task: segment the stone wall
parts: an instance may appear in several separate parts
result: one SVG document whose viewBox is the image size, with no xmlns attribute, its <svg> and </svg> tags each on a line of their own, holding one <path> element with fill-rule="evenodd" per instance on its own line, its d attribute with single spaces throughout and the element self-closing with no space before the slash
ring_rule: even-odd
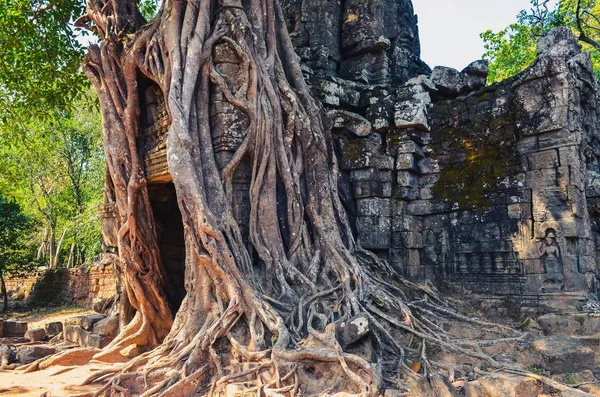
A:
<svg viewBox="0 0 600 397">
<path fill-rule="evenodd" d="M 95 299 L 108 299 L 116 296 L 116 286 L 112 262 L 105 260 L 89 268 L 85 266 L 77 268 L 39 271 L 31 274 L 6 278 L 6 283 L 10 303 L 23 302 L 30 306 L 40 307 L 77 304 L 83 306 L 91 307 Z"/>
<path fill-rule="evenodd" d="M 538 58 L 528 69 L 509 80 L 485 88 L 485 62 L 475 62 L 462 72 L 446 68 L 435 68 L 430 76 L 420 76 L 401 86 L 382 89 L 335 81 L 341 86 L 339 98 L 355 96 L 357 106 L 339 105 L 316 89 L 334 117 L 334 134 L 347 193 L 346 201 L 360 244 L 388 260 L 407 277 L 419 281 L 428 280 L 461 292 L 477 293 L 490 298 L 500 295 L 508 297 L 506 305 L 544 311 L 576 304 L 595 288 L 597 237 L 595 220 L 598 201 L 598 114 L 596 98 L 597 87 L 588 53 L 582 53 L 574 36 L 566 29 L 557 29 L 538 44 Z M 372 126 L 370 133 L 357 133 L 353 127 L 359 120 Z M 336 122 L 343 115 L 354 118 L 354 122 Z"/>
</svg>

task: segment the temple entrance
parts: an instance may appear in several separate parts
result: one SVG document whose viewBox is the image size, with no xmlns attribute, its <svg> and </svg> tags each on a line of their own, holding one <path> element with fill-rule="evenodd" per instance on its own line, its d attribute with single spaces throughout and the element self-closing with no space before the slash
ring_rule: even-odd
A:
<svg viewBox="0 0 600 397">
<path fill-rule="evenodd" d="M 166 289 L 166 293 L 173 315 L 177 312 L 186 293 L 184 285 L 185 263 L 185 250 L 184 231 L 182 219 L 177 203 L 174 185 L 170 183 L 154 184 L 148 185 L 148 190 L 157 229 L 157 239 L 159 246 L 161 256 L 161 260 L 167 284 Z"/>
</svg>

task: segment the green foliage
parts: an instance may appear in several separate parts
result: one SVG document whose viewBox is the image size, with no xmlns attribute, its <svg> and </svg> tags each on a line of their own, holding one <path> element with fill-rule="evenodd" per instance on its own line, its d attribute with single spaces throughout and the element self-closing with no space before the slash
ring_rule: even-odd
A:
<svg viewBox="0 0 600 397">
<path fill-rule="evenodd" d="M 46 122 L 34 121 L 0 128 L 0 189 L 21 204 L 28 215 L 37 221 L 38 227 L 37 243 L 46 246 L 41 251 L 51 265 L 56 265 L 55 251 L 62 233 L 66 230 L 61 252 L 57 262 L 65 262 L 73 243 L 79 257 L 78 263 L 99 253 L 101 248 L 100 221 L 97 214 L 97 207 L 102 201 L 105 168 L 99 112 L 78 102 L 74 107 L 80 109 L 74 112 L 53 112 Z"/>
<path fill-rule="evenodd" d="M 512 24 L 502 31 L 495 33 L 489 30 L 480 35 L 484 42 L 485 52 L 483 57 L 490 61 L 490 72 L 488 76 L 488 83 L 501 81 L 518 73 L 530 65 L 535 58 L 537 41 L 552 28 L 558 26 L 566 26 L 572 28 L 577 36 L 577 21 L 576 14 L 577 0 L 560 0 L 552 10 L 548 9 L 546 0 L 530 0 L 532 6 L 529 12 L 523 10 L 517 17 L 517 22 Z M 583 15 L 584 22 L 588 23 L 589 27 L 586 32 L 594 39 L 600 39 L 600 32 L 594 29 L 598 22 L 596 15 L 600 15 L 600 5 L 596 5 L 595 0 L 583 0 L 583 6 L 587 13 Z M 583 50 L 591 50 L 593 64 L 597 74 L 600 78 L 600 54 L 588 44 L 583 43 Z"/>
<path fill-rule="evenodd" d="M 490 71 L 488 77 L 488 83 L 498 82 L 514 75 L 523 70 L 532 63 L 535 58 L 535 45 L 536 41 L 534 31 L 529 27 L 518 23 L 514 23 L 504 30 L 494 34 L 491 29 L 481 34 L 486 51 L 483 56 L 490 61 Z"/>
<path fill-rule="evenodd" d="M 77 35 L 85 35 L 85 32 L 73 30 L 72 22 L 84 13 L 84 2 L 80 0 L 0 0 L 0 122 L 6 124 L 17 120 L 21 121 L 34 117 L 51 117 L 51 111 L 71 109 L 73 104 L 85 89 L 87 81 L 79 68 L 83 58 L 83 48 L 77 39 Z"/>
<path fill-rule="evenodd" d="M 30 265 L 35 262 L 32 253 L 30 238 L 33 221 L 22 212 L 18 204 L 9 200 L 0 194 L 0 272 L 15 272 L 25 266 Z"/>
</svg>

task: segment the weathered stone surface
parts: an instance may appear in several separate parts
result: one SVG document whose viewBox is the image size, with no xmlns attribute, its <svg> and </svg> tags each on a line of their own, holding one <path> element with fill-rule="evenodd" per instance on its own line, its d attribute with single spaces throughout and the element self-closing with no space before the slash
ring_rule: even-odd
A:
<svg viewBox="0 0 600 397">
<path fill-rule="evenodd" d="M 52 322 L 44 324 L 44 329 L 47 335 L 51 336 L 51 337 L 56 335 L 62 332 L 63 330 L 63 323 L 61 322 L 55 321 L 57 322 Z"/>
<path fill-rule="evenodd" d="M 90 315 L 83 316 L 83 317 L 80 324 L 79 324 L 84 330 L 88 331 L 92 331 L 94 327 L 95 324 L 102 320 L 106 318 L 106 316 L 102 314 L 88 314 Z"/>
<path fill-rule="evenodd" d="M 343 77 L 368 84 L 380 84 L 401 83 L 420 74 L 428 74 L 431 70 L 419 59 L 420 47 L 417 26 L 417 19 L 410 1 L 384 0 L 356 0 L 319 2 L 314 0 L 283 0 L 282 6 L 289 31 L 297 53 L 302 61 L 313 73 L 323 76 L 335 76 L 339 73 Z"/>
<path fill-rule="evenodd" d="M 14 321 L 6 320 L 3 325 L 4 333 L 3 331 L 5 337 L 23 337 L 27 331 L 28 327 L 27 323 L 25 322 Z"/>
<path fill-rule="evenodd" d="M 541 327 L 545 335 L 559 335 L 563 334 L 572 335 L 591 335 L 600 333 L 600 315 L 592 313 L 565 313 L 563 314 L 547 314 L 539 317 L 537 321 Z"/>
<path fill-rule="evenodd" d="M 342 346 L 348 346 L 360 340 L 370 333 L 371 329 L 370 330 L 369 320 L 367 316 L 363 315 L 358 315 L 340 324 L 337 331 L 338 337 Z"/>
<path fill-rule="evenodd" d="M 4 320 L 2 319 L 0 319 L 0 338 L 3 338 L 4 336 Z"/>
<path fill-rule="evenodd" d="M 452 97 L 456 96 L 460 94 L 476 90 L 485 86 L 486 82 L 487 72 L 477 71 L 478 67 L 482 69 L 482 65 L 472 64 L 464 70 L 466 71 L 460 72 L 452 68 L 441 66 L 436 66 L 433 70 L 431 78 L 437 89 L 442 95 Z"/>
<path fill-rule="evenodd" d="M 111 317 L 107 317 L 97 322 L 93 327 L 93 334 L 96 334 L 100 336 L 109 336 L 114 337 L 118 331 L 119 323 L 119 316 L 113 316 Z"/>
<path fill-rule="evenodd" d="M 594 351 L 588 347 L 586 347 L 578 340 L 569 336 L 562 335 L 535 339 L 531 344 L 531 350 L 534 354 L 530 357 L 526 359 L 526 353 L 519 358 L 521 362 L 527 365 L 534 365 L 539 366 L 555 374 L 581 371 L 586 369 L 593 368 L 595 355 Z"/>
<path fill-rule="evenodd" d="M 85 340 L 85 346 L 88 347 L 94 347 L 100 349 L 104 348 L 105 347 L 111 342 L 114 337 L 112 336 L 104 336 L 92 333 L 92 334 L 87 335 L 87 337 Z"/>
<path fill-rule="evenodd" d="M 487 78 L 489 71 L 489 64 L 488 60 L 481 59 L 483 60 L 478 60 L 474 61 L 462 70 L 462 73 L 482 77 Z"/>
<path fill-rule="evenodd" d="M 541 382 L 532 378 L 516 375 L 499 373 L 497 374 L 492 374 L 480 377 L 476 380 L 465 383 L 464 387 L 465 397 L 478 397 L 482 396 L 495 397 L 536 397 L 544 392 L 544 386 Z"/>
<path fill-rule="evenodd" d="M 78 325 L 66 325 L 64 332 L 64 338 L 65 340 L 76 344 L 83 347 L 88 346 L 88 337 L 91 333 L 85 330 Z"/>
<path fill-rule="evenodd" d="M 51 269 L 47 271 L 42 271 L 24 276 L 6 277 L 7 292 L 13 301 L 24 301 L 31 306 L 64 305 L 76 304 L 82 306 L 90 306 L 94 299 L 112 298 L 116 293 L 115 279 L 113 271 L 113 265 L 114 255 L 103 255 L 92 267 L 84 266 L 78 268 L 60 269 Z"/>
<path fill-rule="evenodd" d="M 29 345 L 27 346 L 19 346 L 17 353 L 17 360 L 22 364 L 27 364 L 39 359 L 56 353 L 56 349 L 54 347 L 45 345 Z"/>
<path fill-rule="evenodd" d="M 341 110 L 332 110 L 328 112 L 328 116 L 334 121 L 334 128 L 342 128 L 359 137 L 364 137 L 369 135 L 372 130 L 372 125 L 368 120 L 358 114 Z"/>
<path fill-rule="evenodd" d="M 45 336 L 46 336 L 46 332 L 44 328 L 37 328 L 33 329 L 29 329 L 24 335 L 24 337 L 29 339 L 30 341 L 35 342 L 42 341 Z"/>
</svg>

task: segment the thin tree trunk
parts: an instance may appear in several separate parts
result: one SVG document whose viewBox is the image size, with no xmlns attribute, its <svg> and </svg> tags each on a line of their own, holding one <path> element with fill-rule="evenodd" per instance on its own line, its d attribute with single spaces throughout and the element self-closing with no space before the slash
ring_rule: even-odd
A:
<svg viewBox="0 0 600 397">
<path fill-rule="evenodd" d="M 56 248 L 56 252 L 54 257 L 53 262 L 52 268 L 56 268 L 58 265 L 59 257 L 61 250 L 63 241 L 65 237 L 67 230 L 66 228 L 65 228 L 62 233 L 57 246 Z"/>
<path fill-rule="evenodd" d="M 42 256 L 44 252 L 48 235 L 48 228 L 46 227 L 45 226 L 44 231 L 43 238 L 37 253 L 36 259 L 38 260 L 41 259 Z"/>
<path fill-rule="evenodd" d="M 74 262 L 75 258 L 74 256 L 75 248 L 75 243 L 72 243 L 68 259 L 67 264 L 67 268 L 70 268 L 74 266 Z"/>
<path fill-rule="evenodd" d="M 55 267 L 54 266 L 55 252 L 55 243 L 56 241 L 55 228 L 52 224 L 50 227 L 49 234 L 49 238 L 47 250 L 48 266 L 51 268 Z"/>
<path fill-rule="evenodd" d="M 0 292 L 2 296 L 3 300 L 2 313 L 6 313 L 8 310 L 8 295 L 2 268 L 0 266 Z"/>
</svg>

